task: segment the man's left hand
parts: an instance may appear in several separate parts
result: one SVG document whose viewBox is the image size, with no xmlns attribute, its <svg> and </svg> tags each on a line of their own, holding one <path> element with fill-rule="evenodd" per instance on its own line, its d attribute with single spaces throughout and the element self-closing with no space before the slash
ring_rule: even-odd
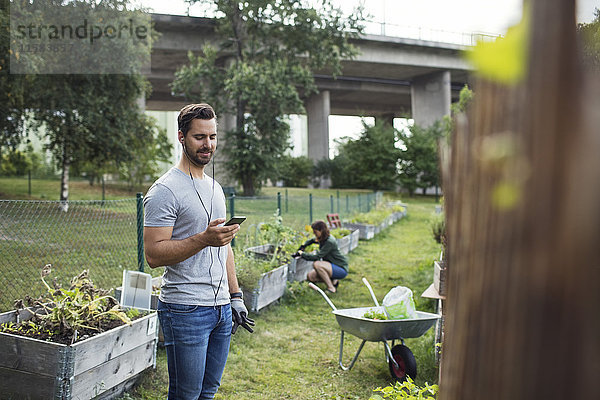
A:
<svg viewBox="0 0 600 400">
<path fill-rule="evenodd" d="M 231 298 L 232 319 L 233 321 L 232 334 L 236 333 L 238 326 L 241 326 L 247 330 L 248 332 L 253 333 L 253 329 L 250 327 L 255 325 L 254 320 L 248 318 L 248 313 L 247 309 L 244 304 L 243 299 L 239 298 Z"/>
</svg>

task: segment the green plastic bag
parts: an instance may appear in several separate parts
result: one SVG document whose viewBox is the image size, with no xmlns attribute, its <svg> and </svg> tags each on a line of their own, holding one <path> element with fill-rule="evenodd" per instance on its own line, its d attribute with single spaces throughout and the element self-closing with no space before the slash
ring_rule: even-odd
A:
<svg viewBox="0 0 600 400">
<path fill-rule="evenodd" d="M 412 291 L 408 287 L 398 286 L 390 290 L 383 299 L 383 305 L 390 319 L 412 319 L 417 318 L 416 310 Z"/>
</svg>

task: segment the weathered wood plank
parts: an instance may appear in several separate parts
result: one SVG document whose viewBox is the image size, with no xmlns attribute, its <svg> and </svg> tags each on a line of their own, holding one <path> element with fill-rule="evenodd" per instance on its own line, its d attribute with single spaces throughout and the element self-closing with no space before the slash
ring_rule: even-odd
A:
<svg viewBox="0 0 600 400">
<path fill-rule="evenodd" d="M 360 233 L 358 229 L 351 229 L 352 232 L 350 236 L 351 238 L 350 251 L 352 251 L 357 248 L 359 243 Z"/>
<path fill-rule="evenodd" d="M 372 239 L 375 235 L 375 231 L 376 227 L 373 225 L 366 224 L 348 223 L 344 223 L 343 228 L 354 230 L 359 229 L 359 238 L 365 240 Z"/>
<path fill-rule="evenodd" d="M 154 340 L 158 323 L 157 314 L 153 313 L 132 322 L 132 326 L 124 325 L 73 345 L 75 363 L 74 364 L 74 375 L 77 375 L 99 364 L 106 362 L 139 346 L 146 343 Z"/>
<path fill-rule="evenodd" d="M 52 377 L 56 376 L 59 365 L 61 361 L 61 351 L 65 349 L 65 345 L 58 344 L 6 333 L 0 333 L 0 367 Z"/>
<path fill-rule="evenodd" d="M 305 281 L 307 277 L 308 272 L 312 269 L 313 262 L 311 261 L 305 260 L 301 258 L 296 258 L 292 260 L 291 266 L 292 264 L 294 269 L 292 275 L 292 281 Z"/>
<path fill-rule="evenodd" d="M 245 297 L 247 302 L 250 306 L 252 311 L 256 312 L 277 300 L 283 296 L 287 283 L 288 268 L 290 264 L 285 264 L 262 275 L 255 289 L 250 293 L 246 291 Z"/>
<path fill-rule="evenodd" d="M 73 399 L 88 399 L 93 398 L 131 378 L 154 364 L 155 351 L 156 341 L 154 340 L 134 348 L 130 351 L 76 375 L 73 380 L 71 395 Z"/>
<path fill-rule="evenodd" d="M 0 367 L 0 398 L 3 399 L 25 400 L 52 399 L 54 395 L 55 378 L 51 376 L 15 370 L 16 369 Z"/>
</svg>

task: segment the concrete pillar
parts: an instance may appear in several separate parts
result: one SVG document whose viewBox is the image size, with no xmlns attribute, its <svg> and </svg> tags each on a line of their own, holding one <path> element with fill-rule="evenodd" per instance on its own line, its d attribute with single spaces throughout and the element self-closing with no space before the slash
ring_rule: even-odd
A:
<svg viewBox="0 0 600 400">
<path fill-rule="evenodd" d="M 308 157 L 315 162 L 324 159 L 329 158 L 329 128 L 328 119 L 330 112 L 330 91 L 324 90 L 317 94 L 312 95 L 308 100 L 306 105 L 308 129 Z M 327 179 L 320 183 L 320 188 L 329 188 L 331 185 L 331 180 Z"/>
<path fill-rule="evenodd" d="M 412 115 L 416 125 L 423 127 L 431 126 L 435 122 L 450 114 L 451 94 L 450 71 L 443 71 L 417 77 L 412 81 L 411 90 L 411 99 Z"/>
<path fill-rule="evenodd" d="M 330 92 L 326 90 L 313 95 L 308 99 L 306 107 L 308 127 L 308 157 L 314 161 L 329 157 L 329 130 L 328 119 L 330 112 Z"/>
</svg>

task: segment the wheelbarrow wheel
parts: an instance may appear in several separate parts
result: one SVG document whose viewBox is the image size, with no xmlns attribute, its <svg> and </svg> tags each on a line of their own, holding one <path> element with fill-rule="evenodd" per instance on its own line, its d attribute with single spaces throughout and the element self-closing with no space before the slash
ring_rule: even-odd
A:
<svg viewBox="0 0 600 400">
<path fill-rule="evenodd" d="M 406 380 L 406 376 L 410 376 L 414 380 L 417 374 L 417 369 L 415 357 L 409 348 L 403 345 L 396 345 L 391 350 L 392 355 L 399 367 L 398 369 L 390 359 L 389 362 L 389 369 L 392 376 L 396 381 L 402 382 Z"/>
</svg>

